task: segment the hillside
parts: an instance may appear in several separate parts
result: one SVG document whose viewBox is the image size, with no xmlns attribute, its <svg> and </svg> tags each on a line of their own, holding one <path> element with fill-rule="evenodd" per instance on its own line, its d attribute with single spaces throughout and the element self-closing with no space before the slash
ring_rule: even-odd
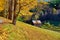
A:
<svg viewBox="0 0 60 40">
<path fill-rule="evenodd" d="M 60 40 L 60 33 L 48 30 L 39 28 L 25 23 L 17 21 L 17 24 L 15 26 L 11 24 L 10 25 L 10 21 L 4 18 L 0 17 L 0 20 L 1 18 L 4 22 L 1 24 L 0 25 L 0 40 Z"/>
</svg>

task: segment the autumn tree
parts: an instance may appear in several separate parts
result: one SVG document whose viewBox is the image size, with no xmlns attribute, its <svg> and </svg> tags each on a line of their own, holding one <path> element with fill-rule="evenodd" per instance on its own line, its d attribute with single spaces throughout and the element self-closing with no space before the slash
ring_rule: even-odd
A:
<svg viewBox="0 0 60 40">
<path fill-rule="evenodd" d="M 8 4 L 9 8 L 8 11 L 9 11 L 8 15 L 8 19 L 10 19 L 11 21 L 12 15 L 12 6 L 13 0 L 9 0 L 9 6 Z"/>
<path fill-rule="evenodd" d="M 29 15 L 32 14 L 28 11 L 33 8 L 37 5 L 37 0 L 3 0 L 5 1 L 1 0 L 0 1 L 0 11 L 5 10 L 7 9 L 6 5 L 5 3 L 6 1 L 8 5 L 7 6 L 8 6 L 8 10 L 7 10 L 8 14 L 8 19 L 14 20 L 11 22 L 14 24 L 16 24 L 16 19 L 19 14 L 25 15 L 26 13 L 26 15 L 29 14 Z"/>
<path fill-rule="evenodd" d="M 37 0 L 28 0 L 26 1 L 26 0 L 22 2 L 21 0 L 21 7 L 22 5 L 21 10 L 19 15 L 21 15 L 24 19 L 24 21 L 26 21 L 30 20 L 33 14 L 32 12 L 29 12 L 29 10 L 34 8 L 37 4 Z"/>
<path fill-rule="evenodd" d="M 14 0 L 14 11 L 13 20 L 12 22 L 15 26 L 16 22 L 16 18 L 17 16 L 16 12 L 17 0 Z"/>
<path fill-rule="evenodd" d="M 5 1 L 6 0 L 0 0 L 0 16 L 4 16 L 4 11 L 5 7 L 4 9 Z"/>
<path fill-rule="evenodd" d="M 29 11 L 29 9 L 33 8 L 37 4 L 33 5 L 33 2 L 35 3 L 36 1 L 33 0 L 33 1 L 32 0 L 27 0 L 28 1 L 24 0 L 24 1 L 20 0 L 17 1 L 17 0 L 14 0 L 14 15 L 13 15 L 13 20 L 12 23 L 15 25 L 16 24 L 16 19 L 19 14 L 21 12 L 21 10 L 26 10 L 27 9 L 27 11 Z M 18 11 L 17 11 L 17 6 L 19 7 Z M 25 8 L 27 8 L 25 9 Z M 18 5 L 19 5 L 19 6 Z"/>
</svg>

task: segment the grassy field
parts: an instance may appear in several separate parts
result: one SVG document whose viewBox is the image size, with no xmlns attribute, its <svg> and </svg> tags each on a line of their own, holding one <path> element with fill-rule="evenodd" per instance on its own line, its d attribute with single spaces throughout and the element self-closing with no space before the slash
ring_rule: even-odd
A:
<svg viewBox="0 0 60 40">
<path fill-rule="evenodd" d="M 0 24 L 0 28 L 1 26 L 0 31 L 0 40 L 60 40 L 60 33 L 48 30 L 39 28 L 25 23 L 17 21 L 17 24 L 15 25 L 9 24 L 11 23 L 6 23 L 6 22 L 2 24 Z"/>
</svg>

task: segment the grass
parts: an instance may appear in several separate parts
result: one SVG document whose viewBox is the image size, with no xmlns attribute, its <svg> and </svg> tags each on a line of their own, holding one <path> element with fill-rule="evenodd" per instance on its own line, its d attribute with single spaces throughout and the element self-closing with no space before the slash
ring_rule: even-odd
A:
<svg viewBox="0 0 60 40">
<path fill-rule="evenodd" d="M 0 25 L 2 28 L 0 31 L 3 30 L 1 34 L 0 35 L 0 40 L 60 40 L 60 33 L 58 32 L 53 31 L 39 28 L 25 23 L 17 21 L 17 23 L 18 24 L 14 25 L 7 23 L 8 24 L 4 23 L 6 24 L 0 24 Z"/>
<path fill-rule="evenodd" d="M 21 22 L 17 22 L 16 26 L 15 26 L 11 24 L 3 24 L 3 30 L 7 31 L 8 37 L 5 38 L 8 40 L 60 40 L 60 33 L 48 30 L 39 28 L 25 23 Z"/>
</svg>

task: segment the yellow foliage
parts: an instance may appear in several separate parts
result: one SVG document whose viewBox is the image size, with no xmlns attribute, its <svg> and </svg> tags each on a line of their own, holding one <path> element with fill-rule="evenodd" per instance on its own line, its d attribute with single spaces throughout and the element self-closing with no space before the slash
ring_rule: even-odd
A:
<svg viewBox="0 0 60 40">
<path fill-rule="evenodd" d="M 32 15 L 34 13 L 30 13 L 29 10 L 33 8 L 37 5 L 37 0 L 21 0 L 16 2 L 20 3 L 21 7 L 20 13 L 22 13 L 18 15 L 22 16 L 20 15 L 22 14 L 23 16 L 24 14 L 25 18 Z M 6 3 L 5 5 L 6 0 L 0 0 L 0 11 L 4 10 Z M 18 9 L 19 9 L 19 8 L 18 7 Z M 17 11 L 18 11 L 18 10 L 17 9 Z"/>
<path fill-rule="evenodd" d="M 45 5 L 50 3 L 46 2 L 40 2 L 40 4 L 45 4 Z"/>
<path fill-rule="evenodd" d="M 30 12 L 26 10 L 23 11 L 22 9 L 19 15 L 20 16 L 24 16 L 24 20 L 29 20 L 31 17 L 33 13 Z"/>
<path fill-rule="evenodd" d="M 28 10 L 29 10 L 35 6 L 37 5 L 37 0 L 23 0 L 25 1 L 21 0 L 20 3 L 22 7 L 23 10 L 27 9 Z"/>
<path fill-rule="evenodd" d="M 1 11 L 5 8 L 2 7 L 0 7 L 0 11 Z"/>
<path fill-rule="evenodd" d="M 5 0 L 0 0 L 0 11 L 4 10 L 4 8 Z"/>
<path fill-rule="evenodd" d="M 44 4 L 50 4 L 48 2 L 44 2 Z"/>
<path fill-rule="evenodd" d="M 18 15 L 21 16 L 21 14 L 24 15 L 25 18 L 23 19 L 27 20 L 31 17 L 33 13 L 29 12 L 30 9 L 34 8 L 37 4 L 37 0 L 20 0 L 20 3 L 22 7 L 21 8 L 21 9 L 20 13 L 22 13 Z"/>
<path fill-rule="evenodd" d="M 56 14 L 57 11 L 54 7 L 53 9 L 53 13 Z"/>
</svg>

